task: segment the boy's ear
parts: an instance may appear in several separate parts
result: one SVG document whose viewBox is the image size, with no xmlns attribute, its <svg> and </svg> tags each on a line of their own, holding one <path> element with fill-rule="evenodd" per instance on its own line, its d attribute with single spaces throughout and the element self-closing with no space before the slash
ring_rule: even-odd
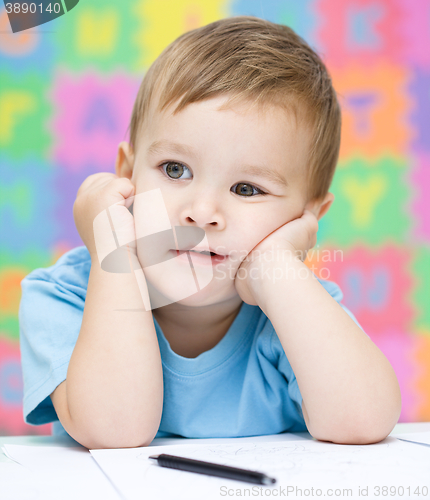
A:
<svg viewBox="0 0 430 500">
<path fill-rule="evenodd" d="M 115 165 L 115 172 L 118 177 L 125 177 L 131 179 L 133 173 L 134 161 L 134 154 L 131 146 L 127 141 L 122 141 L 118 147 L 118 151 L 116 160 Z"/>
<path fill-rule="evenodd" d="M 305 209 L 312 211 L 319 221 L 326 213 L 327 213 L 333 202 L 335 198 L 334 194 L 329 192 L 326 195 L 322 201 L 315 200 L 310 202 L 306 205 Z"/>
</svg>

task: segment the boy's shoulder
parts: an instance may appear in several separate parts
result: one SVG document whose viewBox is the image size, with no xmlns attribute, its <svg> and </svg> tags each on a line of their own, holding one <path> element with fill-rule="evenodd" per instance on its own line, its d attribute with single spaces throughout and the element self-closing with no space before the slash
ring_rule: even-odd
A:
<svg viewBox="0 0 430 500">
<path fill-rule="evenodd" d="M 40 268 L 35 269 L 26 276 L 22 281 L 23 286 L 30 281 L 44 281 L 53 282 L 61 286 L 62 285 L 67 288 L 74 287 L 84 288 L 86 290 L 88 283 L 91 266 L 91 258 L 86 246 L 81 246 L 72 249 L 63 254 L 54 264 L 48 267 Z"/>
<path fill-rule="evenodd" d="M 73 268 L 77 266 L 86 266 L 91 265 L 91 258 L 86 246 L 79 246 L 64 253 L 53 265 L 46 267 L 36 268 L 26 276 L 26 279 L 35 279 L 52 276 L 63 267 L 68 268 Z"/>
</svg>

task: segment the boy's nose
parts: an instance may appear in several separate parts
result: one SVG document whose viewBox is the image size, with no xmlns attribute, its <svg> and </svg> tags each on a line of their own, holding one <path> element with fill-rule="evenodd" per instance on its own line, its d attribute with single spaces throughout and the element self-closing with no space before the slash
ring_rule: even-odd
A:
<svg viewBox="0 0 430 500">
<path fill-rule="evenodd" d="M 188 221 L 192 223 L 194 222 L 198 225 L 211 225 L 216 226 L 218 224 L 217 221 L 213 221 L 208 223 L 200 222 L 198 220 L 194 220 L 190 217 L 187 217 Z"/>
<path fill-rule="evenodd" d="M 204 228 L 208 226 L 209 226 L 219 227 L 220 223 L 216 220 L 213 220 L 209 222 L 210 218 L 209 217 L 208 222 L 205 222 L 205 219 L 201 217 L 196 217 L 194 220 L 193 218 L 188 216 L 186 219 L 186 222 L 189 223 L 197 225 L 199 227 Z"/>
<path fill-rule="evenodd" d="M 184 209 L 183 216 L 183 222 L 186 224 L 192 224 L 204 229 L 211 226 L 218 229 L 223 229 L 225 226 L 224 216 L 217 202 L 209 199 L 204 200 L 200 199 L 200 200 L 189 205 Z"/>
</svg>

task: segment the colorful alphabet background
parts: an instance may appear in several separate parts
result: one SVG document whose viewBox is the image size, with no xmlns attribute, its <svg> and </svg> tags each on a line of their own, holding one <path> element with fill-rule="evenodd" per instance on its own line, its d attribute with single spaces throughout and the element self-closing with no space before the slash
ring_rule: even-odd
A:
<svg viewBox="0 0 430 500">
<path fill-rule="evenodd" d="M 343 110 L 342 148 L 332 190 L 337 199 L 327 215 L 321 220 L 318 242 L 306 263 L 314 264 L 320 276 L 338 283 L 344 294 L 344 302 L 392 364 L 400 381 L 403 403 L 401 421 L 430 421 L 430 0 L 222 0 L 132 0 L 127 2 L 84 0 L 69 13 L 41 27 L 12 35 L 3 6 L 0 10 L 0 145 L 2 153 L 0 174 L 0 435 L 51 434 L 51 425 L 29 426 L 23 422 L 18 312 L 21 293 L 20 282 L 34 268 L 51 266 L 65 251 L 82 244 L 73 221 L 72 208 L 78 187 L 89 174 L 102 171 L 113 171 L 117 145 L 125 137 L 132 106 L 142 76 L 164 47 L 184 32 L 224 17 L 248 14 L 289 25 L 319 51 L 330 70 Z"/>
</svg>

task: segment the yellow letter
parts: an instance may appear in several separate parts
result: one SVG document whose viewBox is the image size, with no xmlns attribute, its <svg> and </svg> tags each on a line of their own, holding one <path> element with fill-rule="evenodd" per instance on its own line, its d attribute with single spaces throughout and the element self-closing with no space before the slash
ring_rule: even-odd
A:
<svg viewBox="0 0 430 500">
<path fill-rule="evenodd" d="M 13 90 L 7 91 L 0 95 L 0 109 L 2 110 L 0 114 L 0 144 L 4 146 L 11 142 L 13 138 L 13 130 L 17 120 L 17 115 L 22 114 L 20 115 L 31 113 L 35 108 L 35 100 L 33 96 L 27 92 L 23 91 L 16 91 Z"/>
<path fill-rule="evenodd" d="M 86 55 L 108 55 L 114 48 L 116 42 L 118 30 L 118 13 L 113 9 L 105 9 L 101 11 L 89 9 L 85 9 L 79 18 L 77 25 L 77 48 L 80 53 Z"/>
<path fill-rule="evenodd" d="M 381 199 L 386 191 L 387 183 L 385 178 L 379 175 L 376 175 L 363 182 L 361 182 L 356 178 L 351 177 L 343 182 L 342 189 L 350 201 L 352 206 L 352 219 L 355 225 L 360 227 L 364 227 L 370 223 L 375 208 L 377 204 Z"/>
</svg>

